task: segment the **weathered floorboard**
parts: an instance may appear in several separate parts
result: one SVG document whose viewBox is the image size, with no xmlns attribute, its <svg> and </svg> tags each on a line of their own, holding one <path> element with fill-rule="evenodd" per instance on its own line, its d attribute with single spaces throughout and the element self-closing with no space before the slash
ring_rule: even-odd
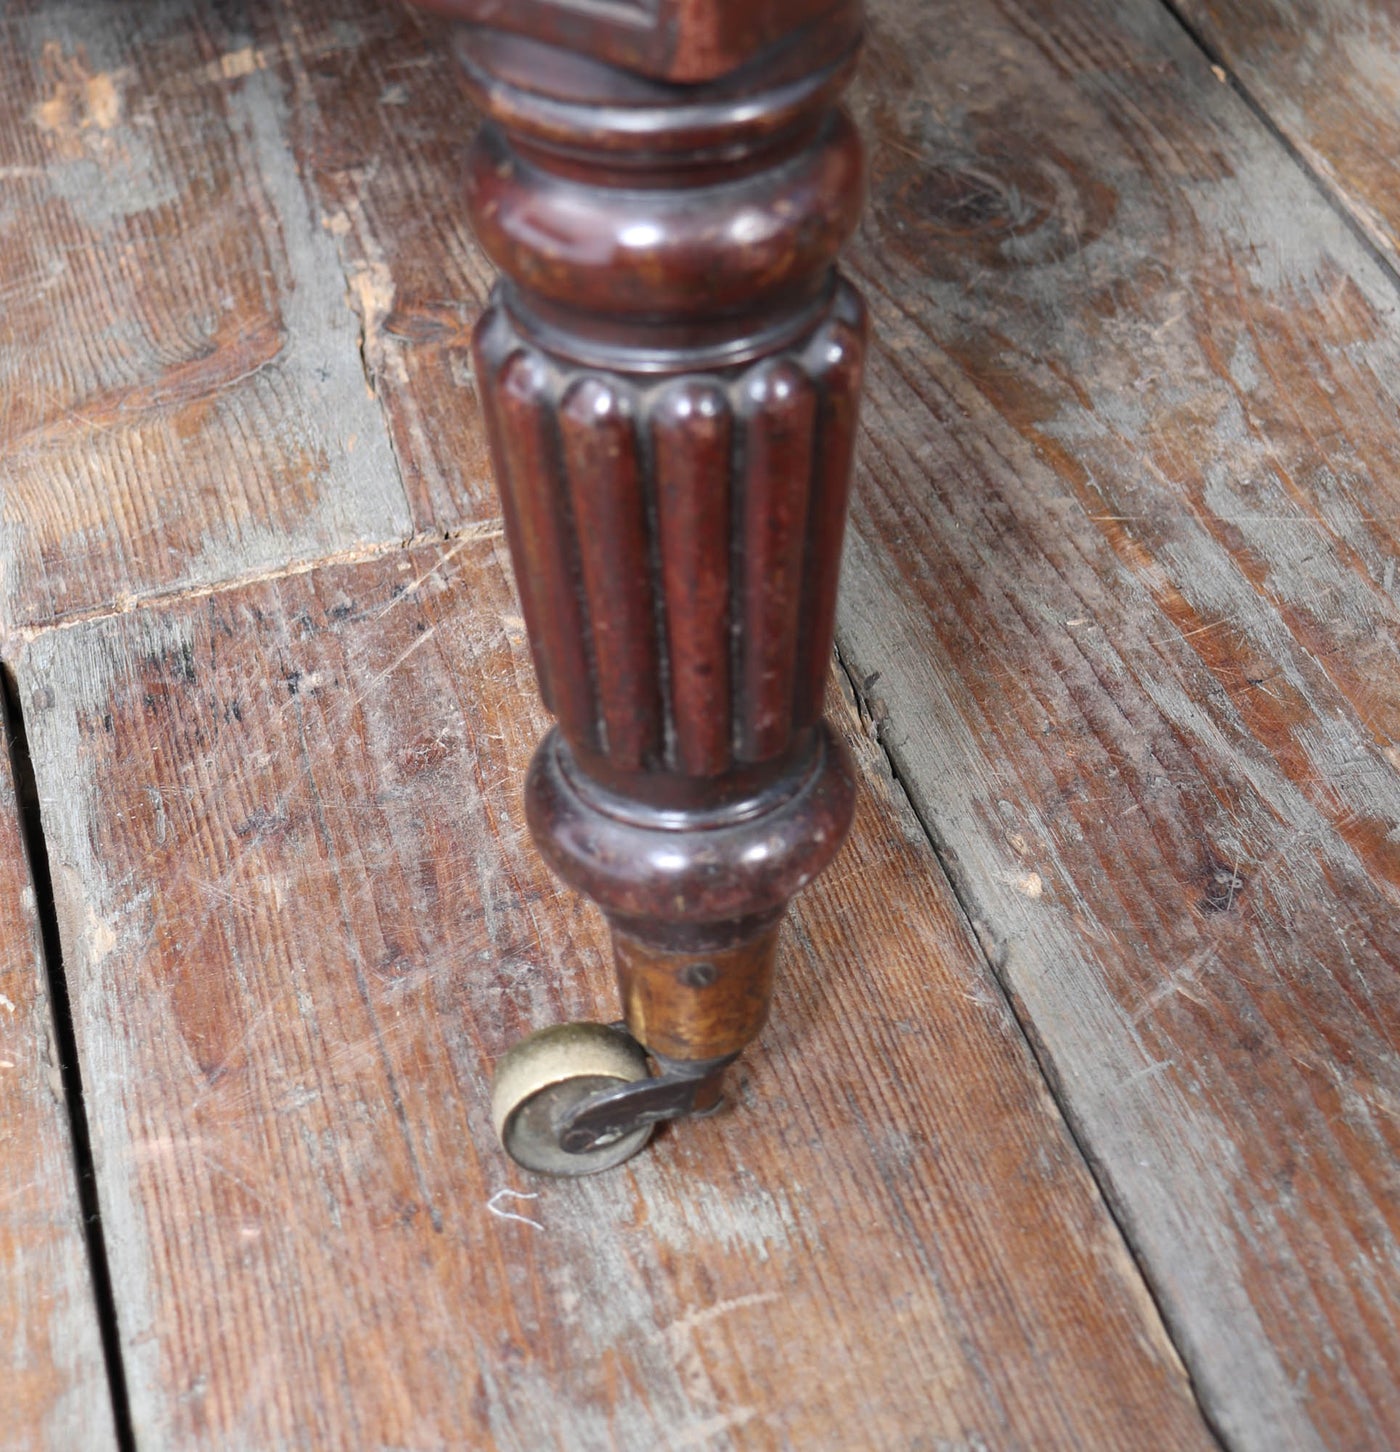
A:
<svg viewBox="0 0 1400 1452">
<path fill-rule="evenodd" d="M 0 1407 L 0 1446 L 13 1449 L 66 1448 L 102 1449 L 114 1446 L 112 1414 L 95 1299 L 88 1264 L 62 1078 L 57 1061 L 38 923 L 10 770 L 8 742 L 0 726 Z"/>
<path fill-rule="evenodd" d="M 0 348 L 0 622 L 11 627 L 124 607 L 141 598 L 406 538 L 413 528 L 381 412 L 368 389 L 358 350 L 359 329 L 333 239 L 316 215 L 287 146 L 287 93 L 244 36 L 229 30 L 213 4 L 153 3 L 127 5 L 61 0 L 8 12 L 0 22 L 0 171 L 7 203 L 0 219 L 0 287 L 6 311 Z"/>
<path fill-rule="evenodd" d="M 796 907 L 776 1018 L 743 1065 L 736 1111 L 664 1136 L 625 1169 L 582 1183 L 532 1180 L 511 1169 L 492 1139 L 485 1091 L 490 1062 L 523 1031 L 553 1021 L 616 1011 L 602 920 L 553 881 L 524 836 L 518 793 L 526 759 L 544 724 L 499 539 L 480 539 L 256 584 L 36 635 L 17 660 L 48 829 L 138 1444 L 160 1447 L 803 1448 L 1207 1448 L 1213 1446 L 1151 1302 L 921 834 L 849 706 L 835 698 L 867 783 L 853 839 L 840 862 Z"/>
<path fill-rule="evenodd" d="M 248 9 L 258 52 L 278 71 L 291 102 L 290 143 L 324 226 L 337 241 L 353 304 L 362 318 L 364 365 L 384 409 L 417 533 L 452 532 L 500 515 L 482 428 L 469 351 L 471 330 L 489 295 L 495 273 L 472 237 L 462 200 L 466 155 L 480 120 L 463 95 L 448 47 L 446 22 L 403 5 L 374 0 L 323 0 L 317 5 L 257 4 Z M 374 43 L 345 44 L 345 37 L 358 34 Z"/>
<path fill-rule="evenodd" d="M 1179 12 L 1328 187 L 1394 265 L 1400 265 L 1400 192 L 1395 181 L 1400 158 L 1400 8 L 1388 0 L 1172 0 Z"/>
<path fill-rule="evenodd" d="M 876 5 L 860 106 L 875 147 L 872 207 L 851 265 L 872 303 L 875 342 L 839 639 L 892 756 L 1127 1228 L 1210 1415 L 1233 1448 L 1388 1447 L 1400 1422 L 1400 1132 L 1400 600 L 1395 589 L 1400 483 L 1400 326 L 1392 281 L 1163 8 L 1149 0 L 1000 0 L 972 7 Z"/>
</svg>

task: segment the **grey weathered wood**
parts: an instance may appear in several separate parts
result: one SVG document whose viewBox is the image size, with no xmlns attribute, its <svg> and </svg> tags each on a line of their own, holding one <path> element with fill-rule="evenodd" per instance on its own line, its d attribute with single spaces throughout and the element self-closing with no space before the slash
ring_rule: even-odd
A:
<svg viewBox="0 0 1400 1452">
<path fill-rule="evenodd" d="M 876 145 L 870 217 L 851 265 L 871 300 L 876 341 L 839 638 L 889 750 L 1133 1242 L 1208 1411 L 1230 1446 L 1245 1449 L 1387 1447 L 1400 1423 L 1400 1184 L 1395 1126 L 1400 1080 L 1400 601 L 1395 588 L 1400 489 L 1400 324 L 1395 287 L 1284 151 L 1156 3 L 1006 3 L 968 7 L 872 5 L 872 47 L 859 104 Z"/>
<path fill-rule="evenodd" d="M 8 741 L 0 730 L 0 1446 L 10 1449 L 108 1448 L 115 1445 L 100 1330 L 86 1250 L 63 1084 L 58 1062 L 39 931 L 10 770 Z"/>
<path fill-rule="evenodd" d="M 840 863 L 796 907 L 775 1018 L 739 1074 L 735 1111 L 664 1136 L 622 1171 L 587 1182 L 532 1181 L 505 1161 L 489 1128 L 489 1064 L 525 1029 L 616 1010 L 603 922 L 551 878 L 523 833 L 518 787 L 543 720 L 498 536 L 281 579 L 39 634 L 17 660 L 46 814 L 138 1441 L 142 1447 L 785 1448 L 1210 1448 L 1188 1384 L 1135 1269 L 919 830 L 848 705 L 832 701 L 857 750 L 866 786 L 854 835 Z"/>
<path fill-rule="evenodd" d="M 360 0 L 324 0 L 314 5 L 262 4 L 250 7 L 250 25 L 259 54 L 280 74 L 291 104 L 290 143 L 309 192 L 339 252 L 353 303 L 362 320 L 364 365 L 385 412 L 417 533 L 454 532 L 500 514 L 475 393 L 469 347 L 471 331 L 495 280 L 494 270 L 474 241 L 461 200 L 467 153 L 479 121 L 463 94 L 445 22 L 404 5 Z M 362 37 L 358 45 L 344 44 L 348 34 Z"/>
<path fill-rule="evenodd" d="M 302 183 L 288 144 L 288 93 L 279 75 L 211 4 L 92 5 L 69 1 L 25 8 L 0 20 L 0 170 L 6 203 L 0 218 L 0 292 L 6 304 L 0 343 L 0 566 L 0 618 L 11 627 L 126 607 L 151 594 L 199 586 L 308 558 L 404 540 L 414 528 L 379 407 L 369 390 L 358 350 L 359 324 L 331 236 Z"/>
</svg>

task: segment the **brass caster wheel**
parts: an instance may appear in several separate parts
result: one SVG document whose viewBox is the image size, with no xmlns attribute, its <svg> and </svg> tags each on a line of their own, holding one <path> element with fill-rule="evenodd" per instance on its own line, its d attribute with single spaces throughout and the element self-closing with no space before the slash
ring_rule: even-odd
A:
<svg viewBox="0 0 1400 1452">
<path fill-rule="evenodd" d="M 580 1022 L 553 1026 L 536 1032 L 512 1047 L 496 1066 L 492 1090 L 492 1113 L 495 1129 L 507 1154 L 520 1166 L 533 1172 L 566 1177 L 580 1177 L 614 1168 L 638 1152 L 651 1136 L 652 1124 L 599 1138 L 583 1152 L 569 1152 L 561 1142 L 562 1125 L 574 1109 L 592 1096 L 650 1077 L 645 1051 L 628 1035 L 619 1029 L 596 1023 Z"/>
</svg>

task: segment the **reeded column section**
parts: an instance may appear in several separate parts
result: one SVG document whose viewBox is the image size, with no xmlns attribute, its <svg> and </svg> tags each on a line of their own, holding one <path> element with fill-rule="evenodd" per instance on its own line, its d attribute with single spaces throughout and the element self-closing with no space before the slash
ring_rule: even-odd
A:
<svg viewBox="0 0 1400 1452">
<path fill-rule="evenodd" d="M 473 341 L 476 375 L 489 426 L 508 537 L 542 694 L 558 725 L 538 750 L 527 788 L 527 815 L 542 853 L 565 878 L 598 901 L 613 924 L 625 1014 L 633 1034 L 664 1062 L 708 1063 L 736 1053 L 760 1030 L 769 1003 L 779 922 L 788 900 L 834 856 L 850 823 L 854 786 L 843 748 L 821 721 L 865 343 L 864 306 L 834 264 L 860 213 L 864 172 L 859 137 L 837 101 L 853 67 L 859 31 L 854 6 L 837 5 L 824 23 L 764 52 L 735 74 L 701 85 L 668 85 L 490 28 L 460 27 L 456 46 L 470 88 L 488 119 L 473 152 L 468 191 L 476 234 L 504 277 Z"/>
</svg>

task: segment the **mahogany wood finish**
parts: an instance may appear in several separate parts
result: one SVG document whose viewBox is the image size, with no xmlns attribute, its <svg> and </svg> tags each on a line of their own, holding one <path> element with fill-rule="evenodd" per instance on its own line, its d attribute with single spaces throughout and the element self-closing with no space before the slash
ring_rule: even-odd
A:
<svg viewBox="0 0 1400 1452">
<path fill-rule="evenodd" d="M 572 6 L 458 4 L 455 48 L 470 92 L 487 118 L 468 163 L 470 215 L 479 241 L 504 276 L 474 335 L 474 363 L 540 690 L 558 725 L 538 750 L 527 785 L 527 816 L 542 853 L 560 875 L 601 904 L 613 927 L 628 1029 L 664 1061 L 708 1065 L 733 1056 L 758 1034 L 767 1016 L 779 924 L 789 899 L 831 861 L 851 821 L 854 786 L 845 751 L 821 722 L 865 342 L 864 306 L 834 265 L 859 216 L 864 187 L 862 144 L 839 101 L 860 43 L 857 5 L 778 2 L 639 7 L 637 25 L 656 45 L 618 47 L 615 25 L 582 21 Z"/>
<path fill-rule="evenodd" d="M 420 7 L 464 21 L 542 40 L 632 72 L 675 82 L 713 81 L 738 69 L 764 49 L 786 39 L 803 24 L 816 28 L 851 27 L 860 7 L 849 0 L 694 0 L 615 0 L 606 6 L 586 0 L 414 0 Z"/>
</svg>

